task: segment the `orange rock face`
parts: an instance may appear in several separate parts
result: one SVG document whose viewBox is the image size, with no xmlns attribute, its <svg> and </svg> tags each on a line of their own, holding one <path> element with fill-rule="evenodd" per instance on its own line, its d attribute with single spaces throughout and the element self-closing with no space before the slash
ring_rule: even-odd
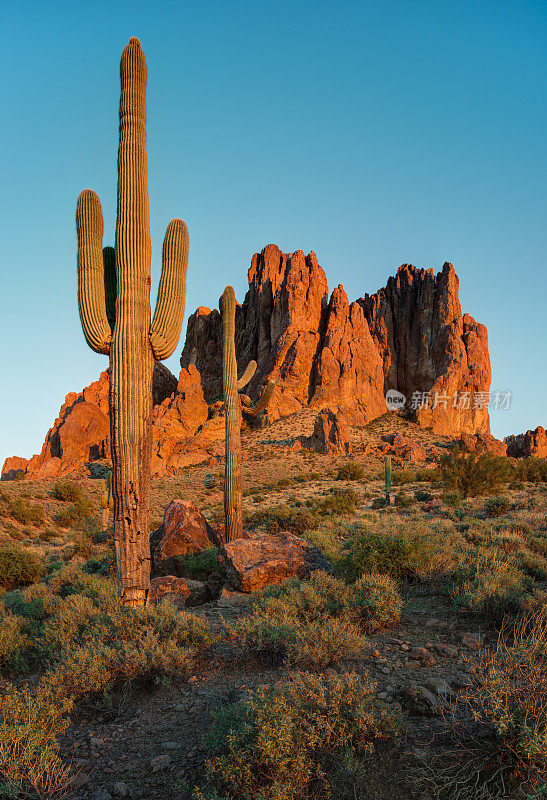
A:
<svg viewBox="0 0 547 800">
<path fill-rule="evenodd" d="M 269 245 L 253 257 L 248 275 L 249 289 L 236 315 L 236 351 L 242 370 L 252 358 L 259 364 L 248 393 L 253 396 L 268 379 L 277 380 L 277 389 L 267 413 L 270 420 L 292 413 L 306 405 L 342 410 L 351 424 L 364 424 L 386 412 L 384 396 L 387 389 L 397 389 L 410 400 L 415 392 L 431 396 L 428 406 L 416 411 L 419 423 L 438 432 L 456 436 L 462 433 L 489 433 L 488 405 L 476 403 L 475 394 L 490 389 L 491 374 L 486 327 L 461 312 L 458 296 L 458 279 L 451 264 L 446 263 L 439 274 L 404 264 L 382 290 L 350 303 L 341 285 L 334 289 L 329 301 L 326 276 L 314 253 L 283 254 L 275 245 Z M 201 308 L 189 319 L 186 343 L 181 358 L 181 367 L 195 364 L 200 372 L 206 399 L 221 394 L 221 321 L 219 311 Z"/>
<path fill-rule="evenodd" d="M 154 605 L 167 598 L 180 600 L 184 603 L 190 595 L 190 590 L 185 579 L 171 575 L 169 576 L 156 577 L 151 579 L 148 601 Z"/>
<path fill-rule="evenodd" d="M 241 373 L 252 359 L 257 361 L 257 371 L 245 391 L 254 401 L 268 380 L 276 381 L 276 389 L 265 416 L 272 421 L 307 406 L 343 414 L 348 424 L 363 425 L 386 412 L 385 391 L 394 388 L 406 396 L 408 405 L 416 393 L 429 398 L 415 413 L 419 423 L 445 435 L 489 434 L 488 405 L 476 403 L 476 394 L 489 392 L 491 375 L 486 328 L 460 309 L 457 275 L 448 262 L 438 274 L 405 263 L 380 291 L 350 302 L 341 284 L 329 295 L 326 276 L 313 251 L 306 255 L 300 250 L 285 255 L 272 243 L 253 256 L 248 275 L 249 290 L 236 312 L 236 352 Z M 152 470 L 155 475 L 177 474 L 183 467 L 218 454 L 218 442 L 224 438 L 223 412 L 213 404 L 222 394 L 222 325 L 219 311 L 200 306 L 189 319 L 178 384 L 167 368 L 157 364 L 154 373 L 154 444 Z M 30 475 L 45 477 L 74 473 L 87 461 L 109 457 L 108 376 L 106 372 L 82 392 L 69 394 L 39 454 L 20 467 Z M 542 433 L 530 432 L 527 451 L 545 452 Z M 2 470 L 6 477 L 15 470 L 10 458 Z M 417 451 L 402 455 L 420 460 L 422 454 Z"/>
<path fill-rule="evenodd" d="M 534 431 L 529 430 L 524 434 L 514 435 L 506 437 L 504 441 L 507 447 L 507 455 L 513 457 L 519 458 L 524 457 L 532 457 L 547 458 L 547 435 L 545 430 L 542 426 L 538 426 Z"/>
<path fill-rule="evenodd" d="M 325 408 L 320 411 L 314 423 L 314 431 L 306 445 L 321 453 L 347 455 L 351 454 L 352 449 L 349 437 L 349 430 L 347 422 L 341 411 L 336 413 Z"/>
</svg>

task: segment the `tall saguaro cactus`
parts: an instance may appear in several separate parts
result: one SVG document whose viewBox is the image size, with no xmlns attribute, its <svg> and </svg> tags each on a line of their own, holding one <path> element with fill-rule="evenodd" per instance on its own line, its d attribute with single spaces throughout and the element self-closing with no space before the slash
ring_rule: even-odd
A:
<svg viewBox="0 0 547 800">
<path fill-rule="evenodd" d="M 145 91 L 147 78 L 146 62 L 138 39 L 132 37 L 122 53 L 120 66 L 121 88 L 119 114 L 118 183 L 115 248 L 102 248 L 103 221 L 100 201 L 93 191 L 86 189 L 79 195 L 76 214 L 78 241 L 78 302 L 84 337 L 93 351 L 110 355 L 110 388 L 109 399 L 113 474 L 114 526 L 119 592 L 125 606 L 145 605 L 150 582 L 149 522 L 150 514 L 150 480 L 152 445 L 152 378 L 155 361 L 170 357 L 179 339 L 184 310 L 188 241 L 187 226 L 180 218 L 169 222 L 163 245 L 162 271 L 154 316 L 151 322 L 150 291 L 151 242 L 147 174 Z"/>
<path fill-rule="evenodd" d="M 256 371 L 257 365 L 254 360 L 249 363 L 241 379 L 237 381 L 237 366 L 235 346 L 235 321 L 236 301 L 233 287 L 226 286 L 220 302 L 223 325 L 223 381 L 225 412 L 225 481 L 224 498 L 225 520 L 225 542 L 242 537 L 243 529 L 242 498 L 243 494 L 241 452 L 241 417 L 242 411 L 251 416 L 255 416 L 267 407 L 275 388 L 275 382 L 269 381 L 261 398 L 255 406 L 247 395 L 238 394 L 239 390 L 248 384 Z"/>
</svg>

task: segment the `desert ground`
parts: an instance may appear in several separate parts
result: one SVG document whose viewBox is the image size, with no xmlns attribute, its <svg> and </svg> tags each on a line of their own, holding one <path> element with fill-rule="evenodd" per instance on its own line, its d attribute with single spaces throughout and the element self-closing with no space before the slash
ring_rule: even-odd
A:
<svg viewBox="0 0 547 800">
<path fill-rule="evenodd" d="M 315 415 L 307 410 L 242 436 L 245 530 L 253 535 L 286 530 L 316 546 L 332 567 L 330 574 L 319 572 L 252 593 L 223 590 L 223 559 L 214 547 L 180 558 L 181 572 L 194 586 L 192 605 L 167 601 L 143 610 L 122 609 L 117 605 L 112 529 L 101 530 L 101 479 L 11 480 L 0 485 L 0 659 L 4 699 L 9 699 L 0 741 L 4 797 L 66 797 L 75 800 L 153 800 L 333 798 L 337 800 L 545 798 L 547 677 L 545 667 L 547 544 L 545 458 L 525 467 L 511 459 L 510 471 L 484 491 L 461 496 L 441 468 L 439 452 L 451 453 L 452 441 L 389 414 L 351 432 L 352 454 L 327 455 L 294 446 L 296 436 L 310 436 Z M 161 525 L 166 507 L 175 499 L 194 501 L 212 527 L 222 523 L 224 466 L 221 460 L 186 467 L 178 476 L 152 478 L 151 531 Z M 418 464 L 393 459 L 392 505 L 385 507 L 384 458 L 377 450 L 386 434 L 400 432 L 435 455 Z"/>
</svg>

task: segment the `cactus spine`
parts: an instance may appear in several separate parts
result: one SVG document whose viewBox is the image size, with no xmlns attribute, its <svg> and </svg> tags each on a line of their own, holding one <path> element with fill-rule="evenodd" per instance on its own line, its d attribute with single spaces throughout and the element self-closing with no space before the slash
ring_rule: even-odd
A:
<svg viewBox="0 0 547 800">
<path fill-rule="evenodd" d="M 152 446 L 152 377 L 155 360 L 164 359 L 172 353 L 179 338 L 183 318 L 188 247 L 188 233 L 185 223 L 177 218 L 170 222 L 164 239 L 162 272 L 154 316 L 151 323 L 150 292 L 151 247 L 147 174 L 145 93 L 147 76 L 146 62 L 138 39 L 132 37 L 122 54 L 120 66 L 121 83 L 118 164 L 117 212 L 115 247 L 102 249 L 103 218 L 99 198 L 88 188 L 79 195 L 76 214 L 78 241 L 78 302 L 84 335 L 90 347 L 97 352 L 110 355 L 110 392 L 109 397 L 113 474 L 114 526 L 119 592 L 125 606 L 145 605 L 150 582 L 149 520 L 150 514 L 150 477 Z"/>
<path fill-rule="evenodd" d="M 386 456 L 385 461 L 385 472 L 386 500 L 386 504 L 389 505 L 391 504 L 391 480 L 392 476 L 391 471 L 391 456 Z"/>
<path fill-rule="evenodd" d="M 252 416 L 256 415 L 266 408 L 274 392 L 275 382 L 269 381 L 262 396 L 255 406 L 247 395 L 241 395 L 237 392 L 249 383 L 258 367 L 254 360 L 249 363 L 241 379 L 237 381 L 237 366 L 235 346 L 235 322 L 236 302 L 234 288 L 227 285 L 220 301 L 223 326 L 223 382 L 225 413 L 225 481 L 224 498 L 225 520 L 225 542 L 241 538 L 243 531 L 242 499 L 243 495 L 241 454 L 241 417 L 242 411 Z"/>
</svg>

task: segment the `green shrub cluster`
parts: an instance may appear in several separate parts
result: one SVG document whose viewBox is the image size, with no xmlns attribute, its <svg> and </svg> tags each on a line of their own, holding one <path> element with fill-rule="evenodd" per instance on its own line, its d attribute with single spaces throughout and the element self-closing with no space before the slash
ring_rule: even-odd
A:
<svg viewBox="0 0 547 800">
<path fill-rule="evenodd" d="M 357 527 L 356 532 L 345 544 L 343 556 L 336 565 L 341 574 L 349 580 L 353 580 L 366 573 L 375 571 L 396 579 L 407 579 L 433 577 L 449 572 L 456 562 L 455 545 L 460 539 L 452 528 L 430 528 L 415 522 L 403 523 L 380 522 L 375 525 L 366 524 Z"/>
<path fill-rule="evenodd" d="M 246 652 L 270 663 L 283 663 L 316 668 L 341 659 L 358 657 L 366 643 L 364 635 L 384 628 L 399 621 L 402 602 L 396 586 L 388 576 L 366 575 L 351 586 L 332 576 L 317 571 L 308 580 L 290 579 L 277 586 L 269 587 L 257 595 L 250 614 L 234 624 L 230 633 L 242 646 Z"/>
<path fill-rule="evenodd" d="M 362 465 L 356 462 L 348 462 L 338 469 L 336 477 L 337 480 L 359 480 L 363 478 L 364 474 L 364 469 Z"/>
<path fill-rule="evenodd" d="M 11 499 L 4 495 L 2 501 L 2 506 L 1 510 L 3 515 L 11 518 L 25 525 L 32 525 L 37 528 L 44 523 L 45 517 L 44 511 L 41 505 L 29 503 L 26 499 L 19 497 Z"/>
<path fill-rule="evenodd" d="M 507 513 L 511 507 L 511 502 L 507 497 L 499 496 L 497 497 L 489 498 L 486 503 L 485 508 L 487 518 L 488 517 L 496 517 Z"/>
<path fill-rule="evenodd" d="M 212 729 L 204 740 L 210 755 L 207 765 L 208 787 L 195 792 L 194 800 L 301 800 L 312 797 L 325 800 L 331 796 L 333 765 L 341 761 L 347 751 L 366 759 L 376 742 L 392 737 L 397 731 L 399 721 L 396 716 L 375 707 L 373 685 L 360 680 L 355 674 L 329 677 L 304 673 L 298 673 L 272 690 L 260 690 L 247 701 L 222 708 L 215 713 Z"/>
<path fill-rule="evenodd" d="M 83 490 L 78 484 L 67 481 L 59 481 L 54 486 L 51 494 L 53 498 L 62 501 L 71 502 L 75 503 L 86 499 Z"/>
<path fill-rule="evenodd" d="M 509 459 L 488 452 L 477 448 L 470 453 L 460 445 L 456 445 L 451 452 L 441 458 L 440 467 L 443 482 L 450 488 L 457 491 L 464 497 L 470 497 L 487 494 L 497 493 L 502 485 L 508 484 L 514 476 L 514 469 Z"/>
<path fill-rule="evenodd" d="M 0 587 L 8 591 L 15 587 L 24 586 L 33 583 L 39 579 L 42 572 L 42 565 L 38 556 L 29 551 L 13 547 L 0 547 Z"/>
<path fill-rule="evenodd" d="M 219 571 L 219 566 L 218 551 L 216 547 L 211 547 L 193 554 L 189 554 L 183 557 L 179 557 L 182 563 L 184 573 L 197 580 L 204 580 L 212 574 Z"/>
</svg>

